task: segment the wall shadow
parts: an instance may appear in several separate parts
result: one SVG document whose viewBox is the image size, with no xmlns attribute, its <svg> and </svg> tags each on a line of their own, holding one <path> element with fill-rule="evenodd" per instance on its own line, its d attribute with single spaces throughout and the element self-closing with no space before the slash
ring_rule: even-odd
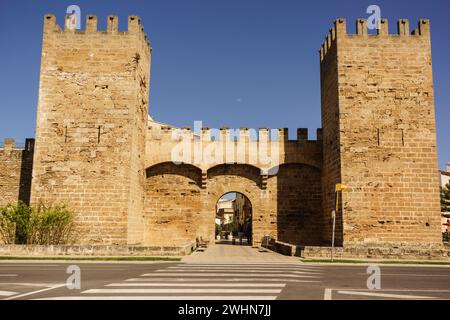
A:
<svg viewBox="0 0 450 320">
<path fill-rule="evenodd" d="M 277 175 L 277 228 L 279 241 L 302 246 L 318 246 L 323 244 L 322 233 L 322 200 L 321 177 L 321 170 L 311 166 L 303 164 L 292 163 L 280 165 Z"/>
<path fill-rule="evenodd" d="M 19 187 L 19 191 L 18 200 L 23 202 L 28 205 L 30 204 L 31 189 L 32 179 L 33 161 L 34 151 L 34 147 L 35 139 L 26 139 L 25 148 L 22 152 L 22 158 L 20 172 Z"/>
</svg>

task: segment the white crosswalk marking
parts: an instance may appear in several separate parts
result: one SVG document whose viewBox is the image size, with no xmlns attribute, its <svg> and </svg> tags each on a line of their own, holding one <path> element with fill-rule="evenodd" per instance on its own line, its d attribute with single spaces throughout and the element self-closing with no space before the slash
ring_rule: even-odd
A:
<svg viewBox="0 0 450 320">
<path fill-rule="evenodd" d="M 1 291 L 0 289 L 0 296 L 10 296 L 18 294 L 17 292 L 7 291 Z"/>
<path fill-rule="evenodd" d="M 260 296 L 262 295 L 254 296 L 216 296 L 212 295 L 204 296 L 191 296 L 185 295 L 187 296 L 73 296 L 57 297 L 38 299 L 36 300 L 198 300 L 202 301 L 207 300 L 232 301 L 237 300 L 241 301 L 246 300 L 275 300 L 278 296 Z"/>
<path fill-rule="evenodd" d="M 199 289 L 195 288 L 175 289 L 150 289 L 134 288 L 132 289 L 92 289 L 81 292 L 84 293 L 117 293 L 121 294 L 132 293 L 159 293 L 157 294 L 166 293 L 270 293 L 272 294 L 277 293 L 281 293 L 281 289 L 231 289 L 223 288 L 215 289 L 205 288 Z"/>
<path fill-rule="evenodd" d="M 178 283 L 147 283 L 142 283 L 114 283 L 106 285 L 108 287 L 147 287 L 145 286 L 152 287 L 285 287 L 287 284 L 270 284 L 264 283 L 260 284 L 250 283 L 186 283 L 182 284 Z"/>
<path fill-rule="evenodd" d="M 101 288 L 90 288 L 80 293 L 76 296 L 56 297 L 46 299 L 82 300 L 225 300 L 274 300 L 280 295 L 289 283 L 307 282 L 320 282 L 321 268 L 305 267 L 293 264 L 207 264 L 179 264 L 145 273 L 139 277 L 127 279 L 121 282 L 110 283 Z"/>
<path fill-rule="evenodd" d="M 201 282 L 218 281 L 217 277 L 213 278 L 197 278 L 193 277 L 183 278 L 163 278 L 159 277 L 157 278 L 149 277 L 144 278 L 132 278 L 125 280 L 126 282 L 153 281 L 159 281 L 163 280 L 166 282 L 181 282 L 192 281 Z M 312 282 L 319 282 L 319 280 L 304 280 L 285 278 L 264 278 L 264 282 L 303 282 L 307 283 Z M 261 281 L 261 278 L 245 278 L 221 278 L 220 281 L 223 282 L 238 282 L 247 281 L 245 282 L 254 281 Z"/>
<path fill-rule="evenodd" d="M 213 270 L 207 269 L 194 269 L 185 268 L 181 269 L 175 269 L 165 270 L 167 269 L 159 270 L 154 271 L 157 272 L 164 272 L 171 271 L 175 272 L 192 271 L 192 270 L 196 272 L 206 272 L 211 271 Z M 269 271 L 272 273 L 286 273 L 286 270 L 251 270 L 249 270 L 245 269 L 240 272 L 242 273 L 267 273 L 267 271 Z M 309 272 L 294 270 L 292 270 L 288 272 L 290 272 L 296 274 L 314 274 L 317 272 L 313 272 L 307 271 Z M 227 272 L 231 271 L 230 269 L 224 268 L 222 269 L 215 269 L 212 271 L 222 271 Z M 237 270 L 232 270 L 234 271 L 239 271 Z"/>
</svg>

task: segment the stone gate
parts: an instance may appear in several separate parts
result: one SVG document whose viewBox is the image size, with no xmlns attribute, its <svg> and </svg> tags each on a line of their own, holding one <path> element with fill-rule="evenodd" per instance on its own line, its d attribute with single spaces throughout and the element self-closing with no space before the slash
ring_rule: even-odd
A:
<svg viewBox="0 0 450 320">
<path fill-rule="evenodd" d="M 53 14 L 44 18 L 43 41 L 35 145 L 23 152 L 12 148 L 10 140 L 0 151 L 0 171 L 12 173 L 0 181 L 0 202 L 5 203 L 24 198 L 34 202 L 65 203 L 76 211 L 80 244 L 178 245 L 198 237 L 213 240 L 215 204 L 224 193 L 236 191 L 250 198 L 253 210 L 253 241 L 257 246 L 265 234 L 282 241 L 299 245 L 329 245 L 331 236 L 331 214 L 337 198 L 342 205 L 337 209 L 337 244 L 344 246 L 428 246 L 441 244 L 439 205 L 439 192 L 430 33 L 429 21 L 422 19 L 411 33 L 408 20 L 398 20 L 398 34 L 388 34 L 387 20 L 381 20 L 378 34 L 368 34 L 365 19 L 357 20 L 357 35 L 348 34 L 345 19 L 336 20 L 320 50 L 322 129 L 317 130 L 317 140 L 309 140 L 307 129 L 299 129 L 296 141 L 289 141 L 286 128 L 273 132 L 261 128 L 251 136 L 249 128 L 242 128 L 231 134 L 231 129 L 221 128 L 212 139 L 211 129 L 190 130 L 161 124 L 149 118 L 150 71 L 151 47 L 138 16 L 128 16 L 128 31 L 118 31 L 118 17 L 109 15 L 105 32 L 97 29 L 97 16 L 87 15 L 85 32 L 59 27 Z M 339 183 L 347 185 L 345 192 L 337 194 L 334 187 Z M 31 194 L 24 195 L 19 190 L 31 190 Z"/>
</svg>

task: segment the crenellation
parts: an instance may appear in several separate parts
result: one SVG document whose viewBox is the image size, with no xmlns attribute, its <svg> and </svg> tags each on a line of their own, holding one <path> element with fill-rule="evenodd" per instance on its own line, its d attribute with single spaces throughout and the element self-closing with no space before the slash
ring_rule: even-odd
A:
<svg viewBox="0 0 450 320">
<path fill-rule="evenodd" d="M 322 128 L 318 128 L 316 131 L 316 140 L 318 141 L 322 141 L 323 139 L 323 130 Z"/>
<path fill-rule="evenodd" d="M 333 28 L 329 29 L 329 30 L 331 41 L 335 41 L 336 39 L 336 30 L 334 26 Z M 331 47 L 331 44 L 330 45 Z"/>
<path fill-rule="evenodd" d="M 228 141 L 231 140 L 231 136 L 236 137 L 238 142 L 243 137 L 249 140 L 252 132 L 256 133 L 256 139 L 252 140 L 253 141 L 275 141 L 275 140 L 284 141 L 302 142 L 304 141 L 315 142 L 321 139 L 321 135 L 322 129 L 317 129 L 317 140 L 310 140 L 308 134 L 308 128 L 297 128 L 297 138 L 294 140 L 289 140 L 288 128 L 282 128 L 276 129 L 276 132 L 268 128 L 261 128 L 257 129 L 243 128 L 233 129 L 225 127 L 218 129 L 212 129 L 208 127 L 202 127 L 201 129 L 200 136 L 202 141 L 217 141 L 217 137 L 220 140 L 224 138 Z M 158 133 L 157 135 L 149 133 L 148 139 L 152 140 L 152 137 L 157 136 L 159 140 L 162 136 L 164 140 L 169 140 L 173 137 L 179 137 L 180 133 L 187 133 L 190 135 L 183 135 L 187 138 L 195 139 L 195 136 L 191 127 L 187 126 L 178 127 L 162 126 L 158 128 Z M 150 133 L 154 131 L 153 126 L 149 126 Z"/>
<path fill-rule="evenodd" d="M 118 25 L 118 17 L 114 15 L 109 15 L 107 18 L 107 32 L 113 34 L 117 34 L 118 30 L 119 30 Z"/>
<path fill-rule="evenodd" d="M 385 36 L 389 35 L 389 31 L 388 20 L 384 18 L 382 18 L 381 20 L 380 18 L 379 25 L 378 34 L 381 36 Z"/>
<path fill-rule="evenodd" d="M 364 36 L 368 35 L 367 22 L 367 20 L 365 19 L 357 19 L 356 24 L 356 35 L 360 36 Z"/>
<path fill-rule="evenodd" d="M 297 141 L 303 141 L 308 140 L 308 129 L 306 128 L 298 128 L 297 131 Z"/>
<path fill-rule="evenodd" d="M 128 19 L 128 33 L 131 34 L 140 35 L 142 31 L 141 22 L 139 17 L 137 16 L 129 16 Z"/>
<path fill-rule="evenodd" d="M 98 20 L 97 16 L 93 15 L 87 15 L 86 18 L 86 33 L 97 33 L 98 31 Z"/>
<path fill-rule="evenodd" d="M 98 30 L 98 18 L 94 15 L 86 15 L 86 30 L 78 30 L 74 28 L 69 28 L 73 23 L 71 14 L 66 14 L 64 22 L 64 31 L 59 27 L 56 21 L 56 16 L 47 13 L 44 18 L 44 34 L 51 34 L 55 32 L 60 34 L 62 36 L 70 37 L 73 35 L 80 36 L 91 35 L 89 36 L 98 35 L 119 35 L 125 37 L 134 37 L 137 35 L 139 40 L 138 45 L 134 46 L 142 53 L 140 54 L 150 57 L 151 49 L 150 47 L 151 43 L 140 22 L 140 18 L 136 16 L 130 16 L 128 22 L 128 30 L 123 32 L 119 32 L 118 25 L 118 17 L 110 14 L 107 18 L 107 29 L 103 31 Z M 117 38 L 118 43 L 121 41 Z M 72 38 L 68 38 L 72 42 Z"/>
<path fill-rule="evenodd" d="M 425 19 L 419 20 L 418 27 L 411 32 L 409 30 L 409 19 L 399 19 L 397 23 L 397 34 L 389 34 L 388 24 L 388 20 L 384 18 L 379 20 L 379 28 L 376 34 L 369 34 L 367 27 L 367 20 L 363 19 L 356 19 L 356 34 L 354 35 L 347 33 L 346 26 L 346 19 L 341 18 L 334 21 L 334 26 L 326 37 L 319 51 L 320 62 L 324 60 L 334 43 L 340 39 L 342 39 L 347 36 L 351 37 L 358 36 L 367 36 L 371 39 L 382 36 L 389 36 L 393 39 L 399 36 L 407 36 L 409 35 L 429 37 L 429 20 Z"/>
<path fill-rule="evenodd" d="M 420 19 L 418 25 L 419 35 L 421 36 L 430 37 L 430 23 L 428 19 Z"/>
<path fill-rule="evenodd" d="M 15 146 L 15 140 L 12 138 L 5 138 L 4 140 L 3 151 L 7 154 L 11 153 Z"/>
<path fill-rule="evenodd" d="M 71 14 L 67 14 L 65 15 L 64 26 L 64 32 L 73 33 L 75 33 L 76 29 L 71 27 L 72 23 L 73 15 Z"/>
<path fill-rule="evenodd" d="M 398 35 L 403 36 L 408 36 L 410 35 L 409 20 L 407 19 L 399 19 L 397 23 Z"/>
</svg>

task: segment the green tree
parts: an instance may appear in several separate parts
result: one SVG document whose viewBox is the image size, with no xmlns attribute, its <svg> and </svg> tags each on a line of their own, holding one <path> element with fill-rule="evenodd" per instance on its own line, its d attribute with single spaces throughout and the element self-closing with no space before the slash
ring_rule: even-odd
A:
<svg viewBox="0 0 450 320">
<path fill-rule="evenodd" d="M 440 188 L 441 202 L 441 212 L 450 212 L 450 182 L 443 187 Z"/>
</svg>

